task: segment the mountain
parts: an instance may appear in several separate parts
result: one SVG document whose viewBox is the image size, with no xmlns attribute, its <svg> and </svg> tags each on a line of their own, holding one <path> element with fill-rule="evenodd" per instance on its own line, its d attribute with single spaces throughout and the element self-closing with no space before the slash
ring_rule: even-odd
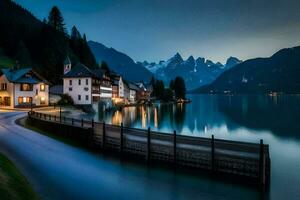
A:
<svg viewBox="0 0 300 200">
<path fill-rule="evenodd" d="M 156 78 L 164 81 L 168 85 L 170 80 L 174 79 L 178 76 L 181 76 L 185 81 L 187 89 L 190 90 L 210 83 L 214 81 L 220 74 L 238 64 L 242 62 L 238 59 L 233 57 L 229 57 L 225 65 L 218 62 L 216 63 L 210 60 L 205 59 L 200 57 L 196 59 L 191 55 L 187 60 L 184 60 L 180 54 L 176 53 L 174 56 L 166 61 L 160 61 L 158 64 L 154 63 L 150 63 L 146 61 L 138 63 L 146 67 L 150 71 L 154 74 Z"/>
<path fill-rule="evenodd" d="M 42 22 L 25 9 L 13 1 L 9 0 L 0 0 L 0 25 L 1 29 L 0 34 L 0 49 L 3 49 L 1 54 L 6 56 L 6 61 L 0 61 L 7 64 L 7 60 L 12 60 L 14 64 L 18 63 L 21 67 L 25 66 L 26 67 L 30 66 L 50 81 L 55 84 L 60 82 L 63 70 L 63 62 L 67 55 L 69 56 L 74 63 L 80 62 L 94 69 L 97 65 L 96 61 L 87 44 L 86 40 L 83 38 L 73 41 L 68 34 L 57 30 L 52 26 L 46 22 Z"/>
<path fill-rule="evenodd" d="M 122 75 L 126 79 L 132 81 L 149 81 L 153 74 L 140 63 L 135 63 L 130 57 L 125 54 L 118 51 L 112 48 L 109 48 L 100 43 L 95 42 L 93 41 L 89 41 L 88 44 L 92 51 L 98 63 L 102 61 L 104 61 L 108 64 L 109 68 L 118 73 Z"/>
<path fill-rule="evenodd" d="M 300 46 L 297 47 L 284 49 L 279 51 L 269 58 L 259 58 L 248 60 L 228 70 L 221 75 L 211 84 L 200 88 L 194 91 L 198 93 L 206 93 L 210 92 L 217 93 L 225 93 L 229 92 L 234 93 L 267 93 L 272 92 L 295 93 L 300 93 Z"/>
</svg>

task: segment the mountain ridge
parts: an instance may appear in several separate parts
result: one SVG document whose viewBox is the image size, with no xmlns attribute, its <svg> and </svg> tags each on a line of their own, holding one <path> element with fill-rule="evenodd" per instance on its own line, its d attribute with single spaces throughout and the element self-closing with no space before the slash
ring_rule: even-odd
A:
<svg viewBox="0 0 300 200">
<path fill-rule="evenodd" d="M 116 72 L 123 76 L 125 77 L 123 78 L 133 81 L 143 81 L 147 82 L 151 79 L 152 75 L 152 73 L 141 64 L 140 63 L 136 63 L 133 59 L 124 53 L 117 50 L 111 47 L 110 48 L 98 42 L 92 41 L 88 41 L 88 44 L 92 51 L 98 63 L 104 61 L 107 63 L 110 68 L 111 69 Z"/>
<path fill-rule="evenodd" d="M 237 58 L 233 57 L 229 57 L 224 65 L 219 62 L 214 63 L 214 62 L 208 59 L 202 58 L 204 57 L 199 57 L 195 59 L 191 54 L 185 61 L 179 53 L 177 53 L 172 57 L 165 61 L 163 60 L 158 63 L 145 61 L 139 63 L 143 65 L 150 71 L 154 74 L 157 79 L 163 80 L 166 84 L 177 76 L 183 77 L 186 83 L 188 89 L 192 89 L 210 83 L 216 79 L 220 74 L 229 69 L 235 65 L 243 62 Z"/>
<path fill-rule="evenodd" d="M 221 75 L 212 83 L 192 91 L 194 93 L 269 93 L 273 92 L 294 93 L 300 93 L 300 46 L 289 48 L 285 48 L 278 51 L 271 56 L 266 58 L 256 58 L 247 60 L 225 72 Z"/>
</svg>

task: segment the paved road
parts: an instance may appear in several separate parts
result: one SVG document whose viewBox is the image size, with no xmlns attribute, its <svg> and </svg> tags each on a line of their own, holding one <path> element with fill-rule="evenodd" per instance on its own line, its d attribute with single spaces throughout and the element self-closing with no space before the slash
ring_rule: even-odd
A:
<svg viewBox="0 0 300 200">
<path fill-rule="evenodd" d="M 62 199 L 67 200 L 88 199 L 150 199 L 152 200 L 165 199 L 253 199 L 258 196 L 255 190 L 225 183 L 218 183 L 205 178 L 202 179 L 183 175 L 177 175 L 172 171 L 160 169 L 149 169 L 144 166 L 139 166 L 127 163 L 122 163 L 118 160 L 100 156 L 84 150 L 76 148 L 42 135 L 26 129 L 15 124 L 16 119 L 26 115 L 24 112 L 0 112 L 0 151 L 9 157 L 17 166 L 27 178 L 39 195 L 44 199 Z"/>
</svg>

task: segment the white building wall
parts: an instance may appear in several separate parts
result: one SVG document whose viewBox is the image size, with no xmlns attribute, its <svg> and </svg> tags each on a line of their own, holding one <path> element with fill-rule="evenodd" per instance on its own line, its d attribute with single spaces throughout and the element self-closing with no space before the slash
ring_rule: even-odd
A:
<svg viewBox="0 0 300 200">
<path fill-rule="evenodd" d="M 119 93 L 119 98 L 124 98 L 124 84 L 122 78 L 123 77 L 120 77 L 119 84 L 119 91 L 118 89 Z"/>
<path fill-rule="evenodd" d="M 130 102 L 135 102 L 136 100 L 136 91 L 135 90 L 131 90 L 130 88 L 130 93 L 129 98 Z"/>
<path fill-rule="evenodd" d="M 63 93 L 71 96 L 74 102 L 74 104 L 81 105 L 88 105 L 92 104 L 92 78 L 64 78 L 63 81 Z M 86 83 L 86 79 L 88 79 L 88 86 Z M 78 97 L 80 94 L 81 98 L 79 101 Z M 70 85 L 70 80 L 72 80 L 72 85 Z M 81 84 L 79 86 L 79 80 L 81 80 Z M 86 100 L 86 96 L 88 96 L 88 100 Z M 69 88 L 72 88 L 72 91 L 69 90 Z"/>
<path fill-rule="evenodd" d="M 0 98 L 1 96 L 3 101 L 4 99 L 4 97 L 10 97 L 10 106 L 7 107 L 9 108 L 13 108 L 14 106 L 13 90 L 14 86 L 13 86 L 14 84 L 9 82 L 6 77 L 7 76 L 3 75 L 0 78 L 0 85 L 1 87 L 1 83 L 6 83 L 7 85 L 7 90 L 5 91 L 0 91 Z"/>
<path fill-rule="evenodd" d="M 19 105 L 18 100 L 19 97 L 32 97 L 32 101 L 33 105 L 40 106 L 45 106 L 49 105 L 49 86 L 43 83 L 40 83 L 38 84 L 34 84 L 33 86 L 33 90 L 31 91 L 21 91 L 21 84 L 14 84 L 14 105 L 17 106 Z M 43 84 L 45 85 L 45 91 L 41 91 L 39 87 Z M 45 102 L 46 103 L 42 105 L 41 102 L 43 98 Z"/>
<path fill-rule="evenodd" d="M 46 84 L 42 83 L 36 84 L 33 85 L 33 90 L 31 91 L 21 91 L 21 84 L 18 84 L 10 83 L 5 76 L 6 75 L 4 75 L 0 77 L 0 86 L 2 82 L 3 83 L 7 83 L 7 90 L 5 91 L 0 91 L 0 98 L 1 96 L 3 101 L 4 97 L 10 97 L 10 104 L 9 108 L 13 108 L 19 106 L 18 99 L 20 97 L 31 97 L 33 105 L 40 106 L 41 106 L 41 102 L 42 98 L 46 102 L 42 106 L 48 106 L 49 104 L 49 86 Z M 45 91 L 40 91 L 40 85 L 42 84 L 46 85 L 45 86 Z"/>
</svg>

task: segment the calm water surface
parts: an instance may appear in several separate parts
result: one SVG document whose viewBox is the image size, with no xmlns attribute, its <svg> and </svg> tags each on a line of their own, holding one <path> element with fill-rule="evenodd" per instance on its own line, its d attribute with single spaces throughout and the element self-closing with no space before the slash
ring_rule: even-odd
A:
<svg viewBox="0 0 300 200">
<path fill-rule="evenodd" d="M 95 120 L 104 121 L 107 123 L 118 124 L 124 123 L 125 126 L 144 128 L 150 127 L 154 130 L 170 133 L 176 130 L 178 134 L 206 137 L 211 137 L 212 133 L 218 138 L 254 142 L 259 142 L 259 139 L 264 139 L 264 142 L 270 145 L 271 167 L 271 181 L 270 190 L 265 196 L 266 199 L 300 199 L 300 95 L 280 96 L 268 96 L 260 95 L 242 96 L 204 95 L 190 95 L 192 103 L 186 105 L 182 104 L 174 105 L 157 105 L 125 108 L 122 112 L 118 111 L 102 114 L 97 114 L 93 116 Z M 170 181 L 167 190 L 172 190 L 172 187 L 179 188 L 173 184 L 180 184 L 185 183 L 185 187 L 190 187 L 191 191 L 195 191 L 194 195 L 201 193 L 204 199 L 255 199 L 259 198 L 259 192 L 255 189 L 242 186 L 236 184 L 224 183 L 205 178 L 198 177 L 187 181 L 184 177 L 174 176 L 174 181 Z M 186 197 L 192 197 L 194 193 L 189 193 Z M 179 190 L 172 192 L 182 195 Z M 89 118 L 92 116 L 82 116 L 81 117 Z M 143 174 L 146 178 L 149 174 Z"/>
</svg>

